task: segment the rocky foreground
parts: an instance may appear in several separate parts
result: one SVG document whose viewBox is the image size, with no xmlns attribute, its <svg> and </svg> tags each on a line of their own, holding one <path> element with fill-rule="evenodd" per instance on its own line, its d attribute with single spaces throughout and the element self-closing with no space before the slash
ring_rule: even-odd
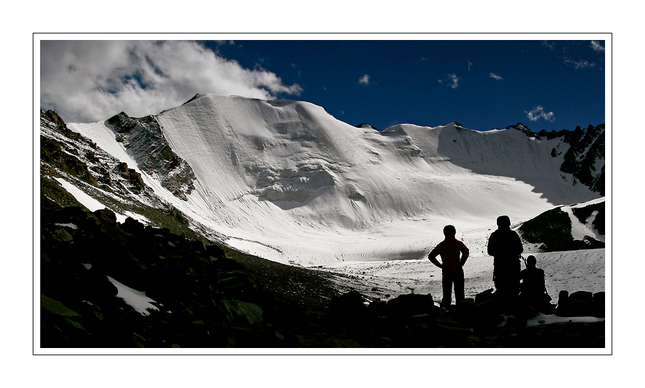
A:
<svg viewBox="0 0 645 388">
<path fill-rule="evenodd" d="M 524 305 L 502 306 L 489 291 L 443 312 L 435 305 L 432 295 L 402 295 L 388 301 L 374 301 L 368 305 L 358 292 L 341 293 L 334 288 L 328 273 L 288 266 L 239 253 L 225 247 L 175 234 L 168 230 L 146 226 L 130 218 L 123 224 L 117 223 L 114 213 L 108 210 L 89 212 L 79 207 L 61 207 L 43 196 L 41 218 L 40 272 L 40 338 L 36 338 L 42 348 L 347 348 L 604 348 L 606 343 L 604 322 L 547 324 L 528 327 L 527 321 L 537 316 L 539 311 Z M 563 316 L 585 316 L 604 317 L 604 293 L 577 292 L 570 295 L 562 294 L 557 303 L 542 313 Z M 138 312 L 117 295 L 118 290 L 107 276 L 136 290 L 144 291 L 158 309 Z"/>
</svg>

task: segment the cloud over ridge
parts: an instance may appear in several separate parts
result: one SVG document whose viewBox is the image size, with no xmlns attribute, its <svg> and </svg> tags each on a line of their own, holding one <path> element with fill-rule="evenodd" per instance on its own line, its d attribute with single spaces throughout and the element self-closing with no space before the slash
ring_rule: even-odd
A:
<svg viewBox="0 0 645 388">
<path fill-rule="evenodd" d="M 297 84 L 285 85 L 277 75 L 264 69 L 245 70 L 238 62 L 221 57 L 215 52 L 196 42 L 186 41 L 52 41 L 41 41 L 41 70 L 40 77 L 41 109 L 55 109 L 66 121 L 88 122 L 101 120 L 123 111 L 132 116 L 138 117 L 156 113 L 181 104 L 198 92 L 226 95 L 237 95 L 254 98 L 271 99 L 283 94 L 299 95 L 303 89 Z"/>
</svg>

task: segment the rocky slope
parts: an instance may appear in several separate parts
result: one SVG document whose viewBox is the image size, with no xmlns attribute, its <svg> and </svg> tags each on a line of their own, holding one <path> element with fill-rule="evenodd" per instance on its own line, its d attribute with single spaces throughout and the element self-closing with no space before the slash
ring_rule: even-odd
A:
<svg viewBox="0 0 645 388">
<path fill-rule="evenodd" d="M 487 292 L 443 312 L 436 306 L 432 295 L 403 295 L 388 301 L 373 301 L 369 303 L 356 291 L 340 294 L 332 286 L 330 274 L 288 266 L 256 258 L 197 240 L 191 240 L 162 229 L 146 226 L 130 218 L 120 225 L 110 210 L 100 210 L 92 213 L 77 207 L 60 207 L 43 196 L 40 263 L 41 273 L 40 294 L 39 346 L 43 348 L 169 348 L 237 348 L 498 348 L 603 348 L 605 344 L 604 319 L 575 323 L 575 316 L 604 317 L 604 293 L 593 294 L 582 292 L 561 296 L 557 303 L 542 309 L 542 313 L 568 317 L 558 324 L 526 325 L 532 319 L 547 318 L 532 307 L 521 304 L 502 306 Z M 147 310 L 138 309 L 123 295 L 121 283 L 148 300 Z"/>
</svg>

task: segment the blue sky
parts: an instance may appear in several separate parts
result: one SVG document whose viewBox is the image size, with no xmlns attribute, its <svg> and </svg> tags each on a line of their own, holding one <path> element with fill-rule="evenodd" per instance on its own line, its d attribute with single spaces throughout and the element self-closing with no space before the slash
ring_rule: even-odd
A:
<svg viewBox="0 0 645 388">
<path fill-rule="evenodd" d="M 366 122 L 380 129 L 400 123 L 434 126 L 456 121 L 469 128 L 482 130 L 501 128 L 521 122 L 535 130 L 558 130 L 605 123 L 605 41 L 573 41 L 409 41 L 237 41 L 230 44 L 220 44 L 215 47 L 224 56 L 235 59 L 246 67 L 260 66 L 274 72 L 287 84 L 299 84 L 303 91 L 296 98 L 322 105 L 337 118 L 354 125 Z M 214 47 L 212 42 L 206 46 Z"/>
<path fill-rule="evenodd" d="M 606 40 L 575 40 L 576 35 L 564 35 L 555 40 L 502 40 L 504 35 L 493 36 L 494 40 L 462 40 L 458 34 L 451 40 L 434 40 L 433 35 L 421 40 L 406 40 L 404 35 L 396 35 L 386 40 L 347 39 L 343 40 L 288 40 L 289 36 L 277 35 L 275 39 L 253 40 L 242 39 L 190 41 L 97 41 L 41 40 L 41 108 L 57 110 L 66 121 L 99 121 L 123 110 L 132 116 L 151 114 L 179 105 L 197 93 L 230 94 L 269 99 L 282 98 L 308 101 L 324 107 L 337 118 L 353 125 L 368 123 L 381 130 L 401 122 L 434 127 L 456 121 L 470 129 L 485 130 L 505 127 L 522 122 L 534 131 L 572 129 L 578 126 L 597 125 L 605 122 L 606 60 Z"/>
</svg>

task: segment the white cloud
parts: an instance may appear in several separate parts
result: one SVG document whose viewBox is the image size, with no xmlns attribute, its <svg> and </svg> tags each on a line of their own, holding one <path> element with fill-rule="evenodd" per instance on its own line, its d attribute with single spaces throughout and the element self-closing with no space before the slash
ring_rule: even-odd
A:
<svg viewBox="0 0 645 388">
<path fill-rule="evenodd" d="M 502 80 L 503 79 L 502 77 L 491 72 L 490 75 L 490 77 L 498 81 Z"/>
<path fill-rule="evenodd" d="M 542 46 L 550 50 L 555 50 L 555 43 L 553 42 L 543 41 L 542 44 Z"/>
<path fill-rule="evenodd" d="M 369 85 L 371 82 L 370 76 L 367 74 L 363 74 L 365 75 L 361 76 L 358 82 L 361 84 L 365 85 Z"/>
<path fill-rule="evenodd" d="M 553 112 L 546 112 L 542 106 L 539 105 L 535 107 L 529 112 L 524 111 L 526 112 L 529 119 L 529 120 L 534 121 L 541 119 L 551 122 L 555 121 L 555 116 Z"/>
<path fill-rule="evenodd" d="M 448 76 L 444 79 L 439 79 L 438 82 L 447 86 L 454 89 L 458 88 L 458 84 L 460 79 L 456 74 L 452 73 L 446 75 Z"/>
<path fill-rule="evenodd" d="M 197 93 L 211 93 L 225 95 L 237 95 L 255 98 L 272 99 L 281 94 L 299 95 L 303 90 L 298 84 L 286 86 L 275 73 L 262 69 L 249 70 L 244 68 L 237 62 L 220 57 L 213 51 L 195 42 L 183 41 L 41 41 L 40 83 L 41 87 L 41 108 L 55 110 L 68 122 L 81 121 L 85 122 L 102 120 L 122 111 L 135 117 L 158 113 L 164 109 L 180 105 Z"/>
<path fill-rule="evenodd" d="M 468 70 L 470 73 L 472 66 L 473 68 L 473 63 L 469 60 L 467 58 L 467 64 Z"/>
<path fill-rule="evenodd" d="M 574 67 L 576 69 L 582 69 L 589 68 L 597 66 L 594 62 L 590 62 L 586 60 L 580 59 L 582 60 L 574 60 L 570 58 L 566 57 L 565 56 L 564 62 L 566 65 Z"/>
<path fill-rule="evenodd" d="M 598 52 L 605 51 L 605 47 L 604 47 L 597 41 L 591 41 L 591 45 L 590 46 L 593 50 Z"/>
</svg>

